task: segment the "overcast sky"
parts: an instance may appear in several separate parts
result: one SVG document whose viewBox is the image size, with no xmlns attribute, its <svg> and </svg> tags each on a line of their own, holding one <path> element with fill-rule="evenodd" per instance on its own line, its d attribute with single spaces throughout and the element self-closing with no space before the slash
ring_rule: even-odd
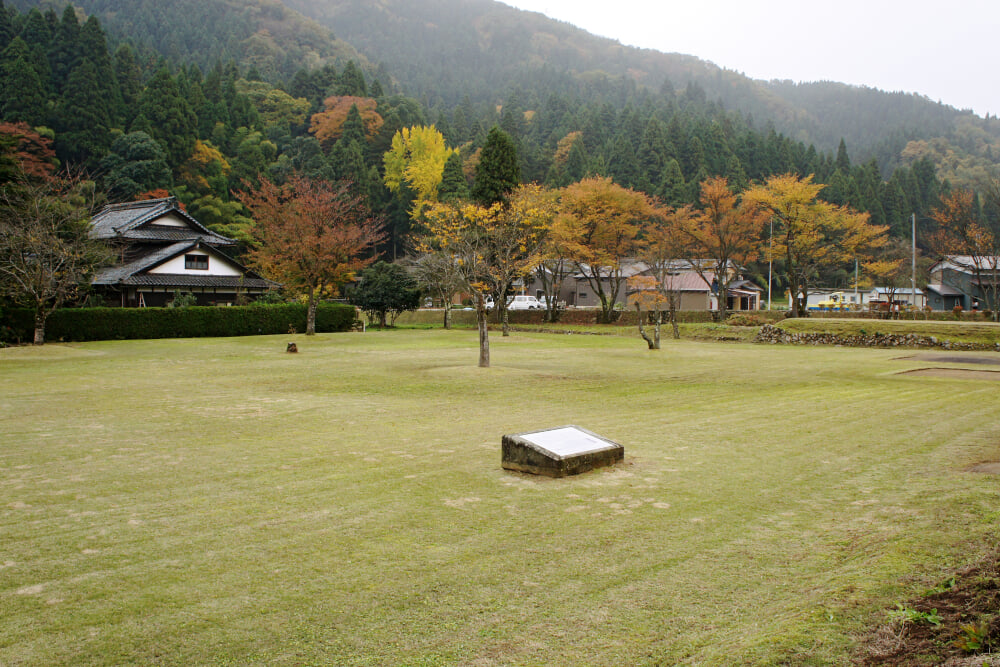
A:
<svg viewBox="0 0 1000 667">
<path fill-rule="evenodd" d="M 541 13 L 628 45 L 693 55 L 756 79 L 829 80 L 884 89 L 917 93 L 961 109 L 971 108 L 980 115 L 1000 113 L 1000 0 L 908 0 L 842 0 L 831 2 L 796 0 L 503 0 L 506 4 Z"/>
</svg>

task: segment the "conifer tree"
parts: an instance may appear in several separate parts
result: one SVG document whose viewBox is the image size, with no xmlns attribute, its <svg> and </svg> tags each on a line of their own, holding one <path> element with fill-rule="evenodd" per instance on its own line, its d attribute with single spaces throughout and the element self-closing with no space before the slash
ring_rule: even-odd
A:
<svg viewBox="0 0 1000 667">
<path fill-rule="evenodd" d="M 97 69 L 89 59 L 84 59 L 70 74 L 56 116 L 56 145 L 58 157 L 68 162 L 93 168 L 108 149 L 110 142 L 111 114 L 111 101 L 102 91 L 98 78 Z"/>
<path fill-rule="evenodd" d="M 139 109 L 148 124 L 147 132 L 164 147 L 170 167 L 175 168 L 184 162 L 190 155 L 193 149 L 197 130 L 197 118 L 181 95 L 176 82 L 164 66 L 154 76 L 148 84 L 140 100 Z"/>
<path fill-rule="evenodd" d="M 15 37 L 4 51 L 0 61 L 0 116 L 5 120 L 15 122 L 23 121 L 33 126 L 44 124 L 46 116 L 46 97 L 44 85 L 37 73 L 30 63 L 31 53 L 26 43 L 19 37 Z"/>
<path fill-rule="evenodd" d="M 515 146 L 510 137 L 495 125 L 490 131 L 482 150 L 479 163 L 476 168 L 475 179 L 471 194 L 476 201 L 485 206 L 500 202 L 506 202 L 509 194 L 520 184 L 520 166 Z"/>
<path fill-rule="evenodd" d="M 442 181 L 438 189 L 438 197 L 440 201 L 445 202 L 468 199 L 470 195 L 468 184 L 465 176 L 461 157 L 458 152 L 454 152 L 447 158 L 442 175 Z"/>
</svg>

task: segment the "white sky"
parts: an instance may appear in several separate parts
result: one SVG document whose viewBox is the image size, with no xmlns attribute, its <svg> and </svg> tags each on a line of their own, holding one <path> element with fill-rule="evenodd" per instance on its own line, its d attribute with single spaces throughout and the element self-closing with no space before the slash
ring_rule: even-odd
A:
<svg viewBox="0 0 1000 667">
<path fill-rule="evenodd" d="M 506 4 L 541 13 L 628 45 L 693 55 L 756 79 L 828 80 L 883 89 L 916 93 L 961 109 L 971 108 L 979 115 L 1000 113 L 1000 0 L 834 0 L 830 2 L 806 0 L 503 0 Z"/>
</svg>

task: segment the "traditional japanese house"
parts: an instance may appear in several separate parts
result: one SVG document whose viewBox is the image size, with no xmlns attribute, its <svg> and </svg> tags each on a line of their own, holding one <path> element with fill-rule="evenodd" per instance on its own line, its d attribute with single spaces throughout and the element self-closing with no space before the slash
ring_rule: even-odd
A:
<svg viewBox="0 0 1000 667">
<path fill-rule="evenodd" d="M 93 280 L 95 292 L 102 295 L 107 306 L 138 307 L 166 306 L 178 291 L 195 295 L 197 305 L 229 305 L 254 300 L 264 293 L 280 286 L 251 271 L 223 251 L 236 247 L 236 241 L 212 232 L 181 208 L 174 197 L 105 206 L 92 220 L 90 236 L 111 244 L 118 260 L 115 265 L 100 270 Z"/>
</svg>

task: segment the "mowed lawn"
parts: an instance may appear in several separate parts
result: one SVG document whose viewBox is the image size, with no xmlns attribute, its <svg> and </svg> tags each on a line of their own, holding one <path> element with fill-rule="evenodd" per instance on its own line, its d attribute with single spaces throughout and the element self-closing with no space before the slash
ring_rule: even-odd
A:
<svg viewBox="0 0 1000 667">
<path fill-rule="evenodd" d="M 1000 491 L 997 477 L 965 471 L 973 463 L 1000 459 L 1000 382 L 900 375 L 912 368 L 960 365 L 900 359 L 907 351 L 665 341 L 663 350 L 651 353 L 639 339 L 523 333 L 493 338 L 493 369 L 478 369 L 475 331 L 399 331 L 324 335 L 89 343 L 0 349 L 0 664 L 580 665 L 711 664 L 847 664 L 860 633 L 887 618 L 885 610 L 931 587 L 996 544 Z M 617 467 L 557 480 L 505 472 L 500 466 L 501 435 L 574 423 L 623 443 L 627 460 Z M 293 339 L 300 354 L 283 352 Z"/>
</svg>

